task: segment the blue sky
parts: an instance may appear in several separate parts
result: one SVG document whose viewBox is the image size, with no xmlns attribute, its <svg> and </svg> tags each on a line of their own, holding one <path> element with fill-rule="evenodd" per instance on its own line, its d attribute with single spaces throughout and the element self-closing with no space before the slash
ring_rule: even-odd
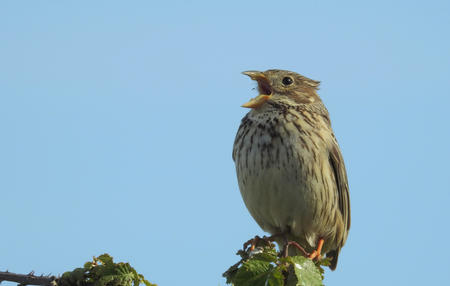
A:
<svg viewBox="0 0 450 286">
<path fill-rule="evenodd" d="M 151 281 L 160 285 L 225 285 L 221 274 L 237 260 L 236 251 L 251 236 L 264 234 L 248 213 L 239 194 L 231 152 L 233 142 L 240 120 L 247 111 L 239 106 L 255 94 L 254 83 L 239 73 L 244 70 L 278 68 L 292 70 L 322 82 L 320 94 L 327 106 L 347 165 L 352 203 L 352 227 L 336 271 L 326 273 L 326 285 L 444 285 L 450 283 L 450 248 L 447 242 L 450 213 L 450 129 L 449 125 L 450 85 L 450 5 L 448 1 L 374 1 L 368 4 L 361 1 L 246 1 L 132 1 L 1 1 L 0 6 L 0 176 L 1 203 L 0 268 L 20 273 L 30 272 L 59 274 L 80 266 L 93 256 L 108 252 L 118 261 L 128 261 Z"/>
</svg>

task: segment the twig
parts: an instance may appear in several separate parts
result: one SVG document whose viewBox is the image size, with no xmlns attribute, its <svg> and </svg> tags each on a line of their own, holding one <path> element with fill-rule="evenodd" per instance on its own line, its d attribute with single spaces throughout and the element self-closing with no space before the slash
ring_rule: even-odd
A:
<svg viewBox="0 0 450 286">
<path fill-rule="evenodd" d="M 23 286 L 26 285 L 36 285 L 51 286 L 55 286 L 57 285 L 55 276 L 35 276 L 33 271 L 28 274 L 17 274 L 9 272 L 8 271 L 4 272 L 0 271 L 0 283 L 3 281 L 9 281 L 18 283 Z"/>
</svg>

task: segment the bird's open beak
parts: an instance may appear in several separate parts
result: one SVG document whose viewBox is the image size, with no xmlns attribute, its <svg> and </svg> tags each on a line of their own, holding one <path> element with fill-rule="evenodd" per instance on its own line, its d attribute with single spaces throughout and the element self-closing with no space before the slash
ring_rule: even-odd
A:
<svg viewBox="0 0 450 286">
<path fill-rule="evenodd" d="M 264 103 L 269 99 L 271 98 L 272 94 L 272 88 L 270 83 L 266 76 L 265 76 L 263 72 L 255 71 L 246 71 L 241 73 L 248 76 L 252 79 L 257 81 L 258 83 L 258 89 L 260 94 L 255 98 L 253 98 L 249 101 L 242 105 L 242 107 L 251 108 L 256 108 L 260 106 Z"/>
</svg>

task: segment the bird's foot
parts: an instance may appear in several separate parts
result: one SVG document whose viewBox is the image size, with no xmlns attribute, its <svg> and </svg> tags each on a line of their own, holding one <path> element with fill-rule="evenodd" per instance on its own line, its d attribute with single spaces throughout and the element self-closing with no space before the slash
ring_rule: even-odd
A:
<svg viewBox="0 0 450 286">
<path fill-rule="evenodd" d="M 248 252 L 254 251 L 257 246 L 271 246 L 272 242 L 276 239 L 273 238 L 277 236 L 278 235 L 273 235 L 269 237 L 265 236 L 262 237 L 256 236 L 252 239 L 251 239 L 244 243 L 243 248 L 244 251 L 250 251 Z"/>
<path fill-rule="evenodd" d="M 321 251 L 324 243 L 324 239 L 320 239 L 318 243 L 317 249 L 312 252 L 308 257 L 313 260 L 316 259 L 316 260 L 320 260 L 321 258 Z"/>
</svg>

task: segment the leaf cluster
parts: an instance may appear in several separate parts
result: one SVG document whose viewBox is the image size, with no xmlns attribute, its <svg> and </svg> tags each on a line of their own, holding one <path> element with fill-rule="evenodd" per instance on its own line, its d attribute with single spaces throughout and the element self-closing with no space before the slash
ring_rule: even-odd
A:
<svg viewBox="0 0 450 286">
<path fill-rule="evenodd" d="M 241 256 L 241 260 L 230 268 L 222 275 L 227 279 L 227 283 L 236 286 L 300 286 L 315 286 L 323 285 L 324 271 L 322 267 L 328 265 L 329 261 L 326 259 L 316 262 L 314 262 L 310 259 L 303 256 L 282 257 L 276 250 L 273 244 L 269 245 L 259 246 L 252 251 L 246 250 L 239 250 L 237 255 Z"/>
<path fill-rule="evenodd" d="M 138 274 L 134 268 L 127 263 L 120 262 L 115 264 L 112 257 L 106 253 L 97 257 L 93 257 L 93 261 L 85 263 L 83 268 L 77 268 L 73 271 L 65 272 L 58 280 L 56 285 L 61 286 L 138 286 L 143 283 L 146 286 L 157 286 L 146 280 L 142 274 Z"/>
</svg>

